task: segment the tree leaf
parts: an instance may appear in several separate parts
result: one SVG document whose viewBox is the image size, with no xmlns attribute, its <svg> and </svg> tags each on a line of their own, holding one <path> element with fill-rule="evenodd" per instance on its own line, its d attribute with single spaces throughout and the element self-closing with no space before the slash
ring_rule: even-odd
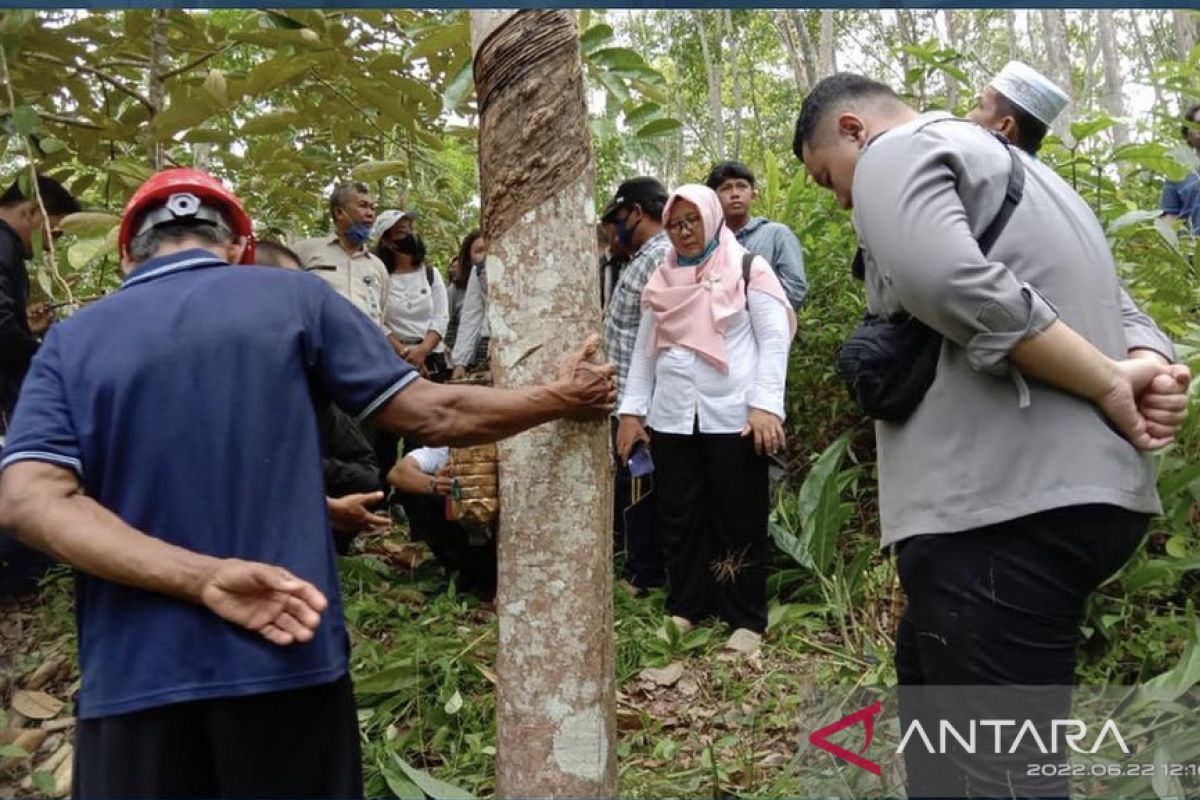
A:
<svg viewBox="0 0 1200 800">
<path fill-rule="evenodd" d="M 468 54 L 446 86 L 442 99 L 443 113 L 451 113 L 457 110 L 474 91 L 473 59 Z"/>
<path fill-rule="evenodd" d="M 406 659 L 399 664 L 384 669 L 355 683 L 355 691 L 360 694 L 389 694 L 404 688 L 416 686 L 420 683 L 420 675 Z"/>
<path fill-rule="evenodd" d="M 849 447 L 849 435 L 843 434 L 819 456 L 802 484 L 797 502 L 802 528 L 801 540 L 809 561 L 818 573 L 825 574 L 836 555 L 836 541 L 843 519 L 837 476 L 843 459 Z"/>
<path fill-rule="evenodd" d="M 405 775 L 425 793 L 431 800 L 475 800 L 473 796 L 465 790 L 434 778 L 427 773 L 410 765 L 397 754 L 393 754 L 396 763 Z"/>
<path fill-rule="evenodd" d="M 638 129 L 636 135 L 639 138 L 651 138 L 673 134 L 682 128 L 682 124 L 679 120 L 671 118 L 661 118 L 653 121 Z"/>
<path fill-rule="evenodd" d="M 52 137 L 44 137 L 38 140 L 38 145 L 42 152 L 49 155 L 62 151 L 66 147 L 66 143 L 60 139 Z"/>
<path fill-rule="evenodd" d="M 645 102 L 625 114 L 624 119 L 625 124 L 632 129 L 636 130 L 653 120 L 661 114 L 662 108 L 659 104 L 652 102 Z"/>
<path fill-rule="evenodd" d="M 14 709 L 28 719 L 45 720 L 55 717 L 64 707 L 64 702 L 44 692 L 38 691 L 18 690 L 13 696 L 11 705 Z"/>
<path fill-rule="evenodd" d="M 289 130 L 297 121 L 297 114 L 292 111 L 280 111 L 260 115 L 246 121 L 239 129 L 239 134 L 246 136 L 256 136 L 283 133 Z"/>
<path fill-rule="evenodd" d="M 450 24 L 433 28 L 417 42 L 408 54 L 410 60 L 430 57 L 448 49 L 465 48 L 469 47 L 469 19 L 464 13 L 459 20 Z"/>
<path fill-rule="evenodd" d="M 451 715 L 455 715 L 462 709 L 464 702 L 461 694 L 457 689 L 445 704 L 444 709 L 447 714 Z"/>
<path fill-rule="evenodd" d="M 426 794 L 414 783 L 391 767 L 391 765 L 384 763 L 381 767 L 381 771 L 390 791 L 400 800 L 426 800 Z"/>
<path fill-rule="evenodd" d="M 603 23 L 599 23 L 587 29 L 580 37 L 580 43 L 582 52 L 586 55 L 594 52 L 614 39 L 614 32 L 612 27 Z"/>
<path fill-rule="evenodd" d="M 13 744 L 0 745 L 0 757 L 7 758 L 28 758 L 30 754 L 26 752 L 23 748 Z"/>
<path fill-rule="evenodd" d="M 357 181 L 370 182 L 403 172 L 407 169 L 407 163 L 403 161 L 393 160 L 389 161 L 368 161 L 358 165 L 351 172 L 351 177 Z"/>
<path fill-rule="evenodd" d="M 154 116 L 151 125 L 159 141 L 165 140 L 182 130 L 198 126 L 216 113 L 215 109 L 206 102 L 199 100 L 195 95 L 184 99 L 173 101 L 168 109 Z"/>
<path fill-rule="evenodd" d="M 16 134 L 27 136 L 33 133 L 38 128 L 38 115 L 36 111 L 32 106 L 26 105 L 20 105 L 13 109 L 11 116 L 13 130 Z"/>
<path fill-rule="evenodd" d="M 211 69 L 208 74 L 202 87 L 223 107 L 229 105 L 228 89 L 225 76 L 219 69 Z"/>
<path fill-rule="evenodd" d="M 597 50 L 588 54 L 587 60 L 593 63 L 611 69 L 648 69 L 643 57 L 636 51 L 626 48 L 615 47 Z"/>
<path fill-rule="evenodd" d="M 102 236 L 120 223 L 120 217 L 116 215 L 102 212 L 76 212 L 66 216 L 61 220 L 60 227 L 65 233 L 82 238 Z"/>
<path fill-rule="evenodd" d="M 1072 137 L 1078 142 L 1116 125 L 1116 121 L 1107 115 L 1102 115 L 1091 119 L 1082 120 L 1071 123 L 1070 130 Z"/>
<path fill-rule="evenodd" d="M 305 73 L 313 66 L 310 57 L 290 56 L 269 59 L 255 66 L 248 75 L 242 87 L 244 93 L 249 99 L 284 86 Z"/>
<path fill-rule="evenodd" d="M 106 235 L 89 238 L 82 238 L 72 244 L 68 251 L 68 262 L 73 269 L 79 270 L 92 261 L 116 249 L 115 242 L 111 243 Z"/>
</svg>

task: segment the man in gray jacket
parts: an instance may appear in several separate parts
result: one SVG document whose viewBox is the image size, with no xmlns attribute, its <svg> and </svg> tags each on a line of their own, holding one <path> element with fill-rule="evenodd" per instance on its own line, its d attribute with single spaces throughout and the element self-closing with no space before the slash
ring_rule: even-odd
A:
<svg viewBox="0 0 1200 800">
<path fill-rule="evenodd" d="M 807 291 L 802 248 L 797 238 L 786 225 L 760 217 L 750 217 L 750 206 L 756 195 L 756 180 L 754 174 L 745 164 L 735 161 L 723 161 L 713 167 L 706 180 L 706 185 L 718 194 L 724 212 L 726 225 L 735 235 L 739 243 L 752 252 L 764 257 L 775 271 L 792 306 L 797 309 L 804 303 Z"/>
<path fill-rule="evenodd" d="M 935 379 L 913 414 L 902 422 L 876 422 L 883 546 L 893 546 L 908 603 L 897 633 L 896 666 L 901 687 L 940 687 L 917 695 L 901 693 L 902 717 L 951 720 L 1014 717 L 1013 710 L 942 690 L 948 685 L 1064 687 L 1073 683 L 1080 624 L 1088 595 L 1137 550 L 1151 515 L 1160 512 L 1150 451 L 1168 443 L 1186 415 L 1186 400 L 1169 386 L 1189 380 L 1186 367 L 1128 358 L 1116 269 L 1103 232 L 1087 204 L 1050 168 L 1018 153 L 1025 177 L 1023 197 L 986 257 L 977 241 L 1003 207 L 1015 153 L 982 128 L 941 112 L 919 115 L 886 86 L 858 75 L 840 74 L 821 81 L 805 99 L 792 146 L 818 184 L 834 192 L 852 217 L 864 256 L 867 308 L 882 317 L 906 311 L 944 337 Z M 1065 756 L 1030 754 L 1027 746 L 1004 748 L 1002 755 L 931 754 L 914 747 L 905 750 L 910 796 L 1067 796 L 1066 779 L 1031 776 L 1060 774 L 1026 767 Z M 1027 716 L 1039 730 L 1070 712 L 1070 691 L 1046 691 Z"/>
</svg>

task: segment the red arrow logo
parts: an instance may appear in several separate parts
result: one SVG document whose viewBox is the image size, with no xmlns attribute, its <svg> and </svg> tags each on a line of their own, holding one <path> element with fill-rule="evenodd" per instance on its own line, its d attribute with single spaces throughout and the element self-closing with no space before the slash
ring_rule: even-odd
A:
<svg viewBox="0 0 1200 800">
<path fill-rule="evenodd" d="M 809 743 L 833 755 L 877 776 L 882 772 L 878 764 L 863 757 L 860 753 L 865 753 L 873 738 L 874 726 L 874 717 L 882 711 L 881 702 L 878 701 L 870 705 L 810 734 L 808 738 Z M 866 732 L 866 740 L 859 753 L 855 753 L 829 741 L 828 737 L 860 722 L 863 724 Z"/>
</svg>

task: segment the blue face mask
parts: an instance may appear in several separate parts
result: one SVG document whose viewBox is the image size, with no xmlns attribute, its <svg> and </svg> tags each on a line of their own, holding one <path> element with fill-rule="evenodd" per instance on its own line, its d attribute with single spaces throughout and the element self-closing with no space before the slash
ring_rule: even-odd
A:
<svg viewBox="0 0 1200 800">
<path fill-rule="evenodd" d="M 361 222 L 356 222 L 347 228 L 343 234 L 347 241 L 356 246 L 360 246 L 370 238 L 371 226 Z"/>
<path fill-rule="evenodd" d="M 687 257 L 677 253 L 677 265 L 683 267 L 688 267 L 699 266 L 706 262 L 718 246 L 718 238 L 716 237 L 709 241 L 704 250 L 697 257 Z"/>
</svg>

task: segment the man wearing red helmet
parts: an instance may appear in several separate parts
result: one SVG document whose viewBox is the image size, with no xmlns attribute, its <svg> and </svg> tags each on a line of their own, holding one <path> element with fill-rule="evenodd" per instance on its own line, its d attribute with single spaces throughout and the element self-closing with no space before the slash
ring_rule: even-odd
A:
<svg viewBox="0 0 1200 800">
<path fill-rule="evenodd" d="M 168 170 L 139 189 L 126 208 L 119 238 L 126 278 L 120 290 L 52 328 L 28 375 L 0 467 L 0 523 L 28 544 L 78 567 L 77 601 L 81 674 L 73 797 L 359 797 L 362 793 L 359 736 L 348 670 L 348 651 L 322 482 L 316 410 L 329 402 L 389 430 L 441 445 L 489 442 L 560 417 L 603 418 L 615 399 L 611 367 L 588 363 L 596 338 L 565 362 L 557 381 L 517 391 L 432 384 L 397 357 L 381 331 L 322 280 L 305 273 L 259 267 L 225 268 L 249 258 L 251 225 L 239 200 L 211 176 L 192 170 Z"/>
</svg>

